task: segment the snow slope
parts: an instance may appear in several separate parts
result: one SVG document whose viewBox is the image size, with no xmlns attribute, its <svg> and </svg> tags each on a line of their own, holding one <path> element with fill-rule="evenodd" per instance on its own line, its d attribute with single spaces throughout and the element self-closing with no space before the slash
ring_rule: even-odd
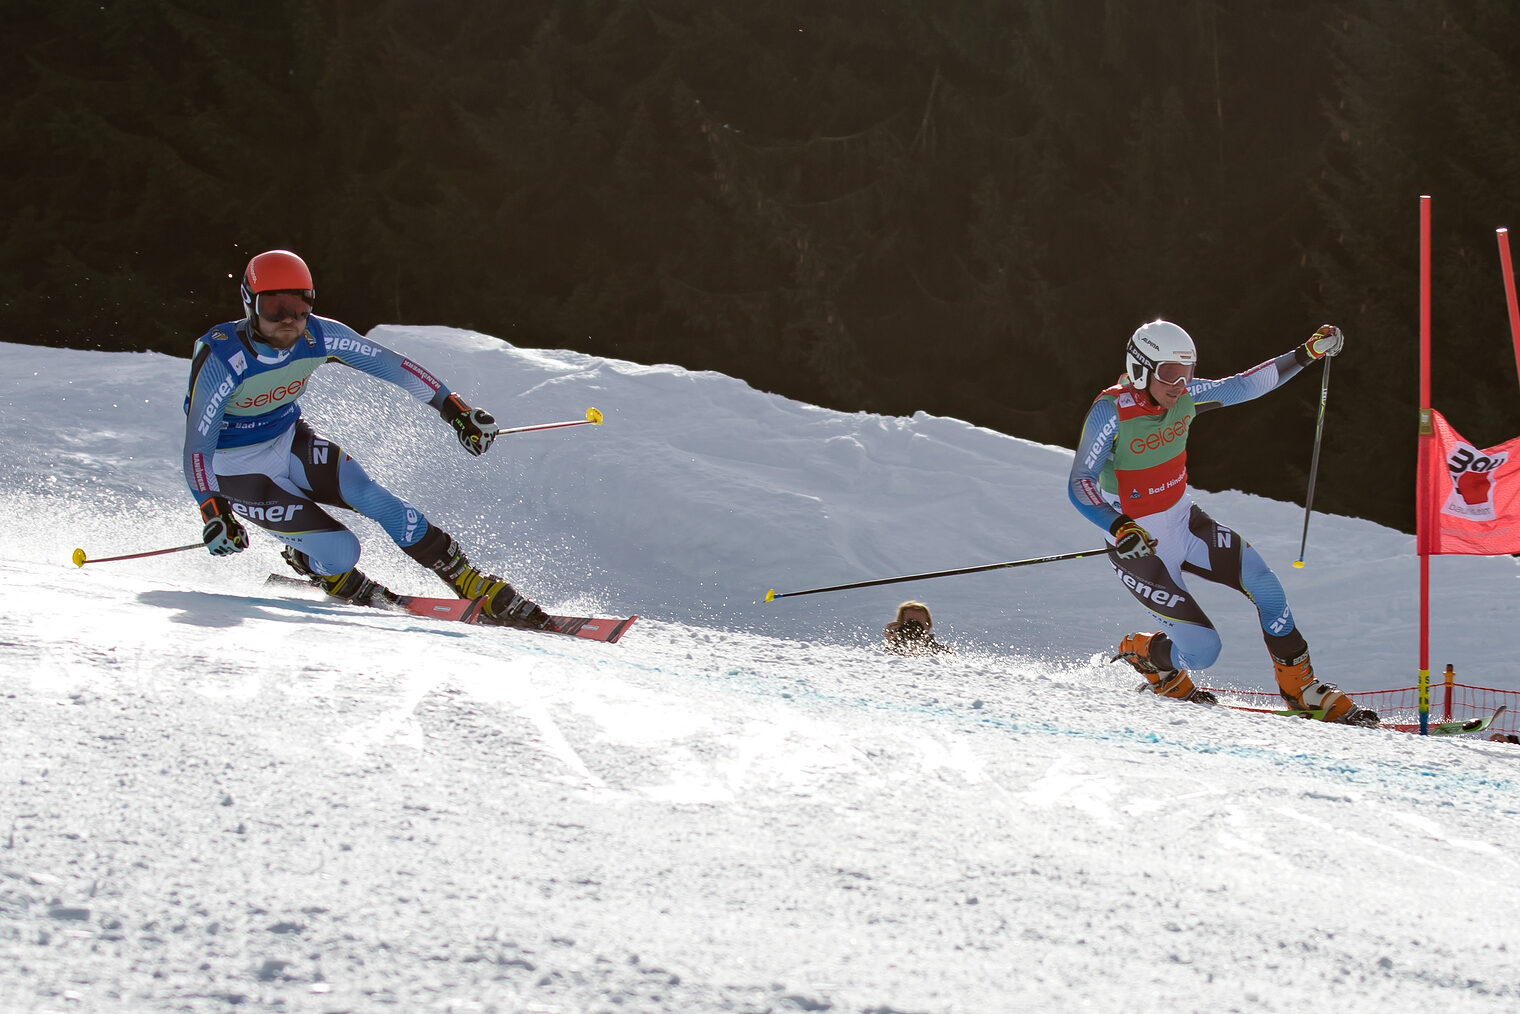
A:
<svg viewBox="0 0 1520 1014">
<path fill-rule="evenodd" d="M 482 460 L 463 455 L 438 419 L 392 389 L 335 366 L 316 375 L 304 403 L 315 426 L 548 607 L 643 616 L 615 646 L 358 611 L 262 584 L 281 565 L 271 539 L 228 561 L 196 552 L 74 569 L 75 545 L 97 557 L 196 541 L 199 525 L 178 470 L 185 360 L 0 345 L 0 689 L 0 1010 L 577 1011 L 1513 1010 L 1520 997 L 1519 746 L 1342 728 L 1174 704 L 1132 694 L 1134 676 L 1103 661 L 1119 636 L 1146 623 L 1100 558 L 764 603 L 766 589 L 782 591 L 1094 548 L 1103 540 L 1065 502 L 1069 454 L 942 418 L 838 414 L 760 393 L 728 377 L 508 346 L 489 337 L 441 328 L 378 328 L 371 336 L 412 355 L 510 426 L 606 413 L 606 424 L 506 438 Z M 1205 507 L 1252 539 L 1281 575 L 1321 670 L 1352 690 L 1410 685 L 1417 662 L 1413 538 L 1355 519 L 1314 515 L 1306 568 L 1294 571 L 1303 509 L 1236 493 L 1198 494 Z M 1438 596 L 1432 663 L 1454 662 L 1465 682 L 1516 689 L 1515 560 L 1440 558 L 1432 566 Z M 1207 585 L 1197 590 L 1228 641 L 1208 684 L 1265 689 L 1271 672 L 1245 600 Z M 905 597 L 926 599 L 955 656 L 901 659 L 874 651 L 881 626 Z M 365 569 L 400 591 L 436 594 L 439 587 L 361 518 Z"/>
</svg>

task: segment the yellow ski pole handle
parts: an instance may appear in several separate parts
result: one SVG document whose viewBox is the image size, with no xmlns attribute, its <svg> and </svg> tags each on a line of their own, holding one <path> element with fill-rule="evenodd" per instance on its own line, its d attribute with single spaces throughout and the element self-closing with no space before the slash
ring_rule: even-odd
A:
<svg viewBox="0 0 1520 1014">
<path fill-rule="evenodd" d="M 585 425 L 603 425 L 603 415 L 601 411 L 593 407 L 587 409 L 584 419 L 507 428 L 503 428 L 498 431 L 499 435 L 529 432 Z"/>
<path fill-rule="evenodd" d="M 88 563 L 99 563 L 141 558 L 175 553 L 203 547 L 205 543 L 194 543 L 186 545 L 163 549 L 96 559 L 90 559 L 83 548 L 76 548 L 72 555 L 72 562 L 78 567 L 82 567 Z"/>
</svg>

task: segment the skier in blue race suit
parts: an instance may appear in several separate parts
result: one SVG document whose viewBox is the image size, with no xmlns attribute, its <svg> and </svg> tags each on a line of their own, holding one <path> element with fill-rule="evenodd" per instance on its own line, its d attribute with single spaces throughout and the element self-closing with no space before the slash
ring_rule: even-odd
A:
<svg viewBox="0 0 1520 1014">
<path fill-rule="evenodd" d="M 418 509 L 385 489 L 337 445 L 319 437 L 301 417 L 300 400 L 310 375 L 325 363 L 339 363 L 391 383 L 438 411 L 467 452 L 477 456 L 488 450 L 500 430 L 490 413 L 471 407 L 419 364 L 361 335 L 339 321 L 313 314 L 315 287 L 305 261 L 290 251 L 271 250 L 251 258 L 240 286 L 245 318 L 217 325 L 195 342 L 185 405 L 184 475 L 203 519 L 203 542 L 213 555 L 224 556 L 248 547 L 244 520 L 259 525 L 284 544 L 282 555 L 292 568 L 334 597 L 363 605 L 393 604 L 398 597 L 359 571 L 360 543 L 325 507 L 353 510 L 375 520 L 407 555 L 435 572 L 458 596 L 483 600 L 483 611 L 495 620 L 538 627 L 552 626 L 550 617 L 503 579 L 474 568 L 451 535 L 430 523 Z"/>
<path fill-rule="evenodd" d="M 1281 583 L 1254 547 L 1193 503 L 1187 491 L 1186 441 L 1194 419 L 1203 412 L 1255 399 L 1279 387 L 1313 361 L 1340 353 L 1345 339 L 1337 327 L 1325 324 L 1303 345 L 1237 375 L 1217 380 L 1193 379 L 1197 355 L 1191 336 L 1176 324 L 1158 319 L 1134 331 L 1127 348 L 1127 371 L 1114 386 L 1102 392 L 1089 409 L 1069 477 L 1069 497 L 1078 512 L 1108 533 L 1110 559 L 1120 580 L 1164 628 L 1159 632 L 1126 634 L 1117 653 L 1143 675 L 1156 694 L 1211 704 L 1215 696 L 1194 685 L 1188 671 L 1207 668 L 1217 660 L 1222 644 L 1218 633 L 1183 581 L 1184 571 L 1243 592 L 1256 608 L 1281 695 L 1291 707 L 1321 711 L 1326 721 L 1375 726 L 1379 717 L 1330 684 L 1316 679 L 1305 639 L 1296 624 Z"/>
</svg>

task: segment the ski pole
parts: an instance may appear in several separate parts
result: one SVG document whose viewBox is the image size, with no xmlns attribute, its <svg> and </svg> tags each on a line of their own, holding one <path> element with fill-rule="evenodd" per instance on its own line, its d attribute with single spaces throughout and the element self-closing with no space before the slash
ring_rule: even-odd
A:
<svg viewBox="0 0 1520 1014">
<path fill-rule="evenodd" d="M 603 414 L 595 407 L 587 409 L 585 419 L 499 429 L 498 435 L 529 432 L 590 424 L 595 425 L 601 425 L 603 421 Z"/>
<path fill-rule="evenodd" d="M 910 581 L 966 574 L 1052 562 L 1077 559 L 1107 554 L 1107 546 L 1095 550 L 1070 553 L 935 572 L 924 573 L 788 592 L 777 592 L 771 589 L 766 593 L 765 601 L 769 602 L 777 598 L 860 588 Z"/>
<path fill-rule="evenodd" d="M 1328 391 L 1331 357 L 1325 357 L 1320 400 L 1306 499 L 1305 514 L 1301 543 L 1300 554 L 1293 564 L 1293 568 L 1302 569 L 1304 565 L 1304 553 L 1306 546 L 1307 534 L 1321 444 Z"/>
<path fill-rule="evenodd" d="M 194 543 L 181 546 L 138 553 L 95 559 L 88 559 L 83 548 L 77 548 L 73 551 L 72 560 L 77 567 L 82 567 L 88 563 L 110 562 L 169 554 L 203 547 L 204 543 Z"/>
</svg>

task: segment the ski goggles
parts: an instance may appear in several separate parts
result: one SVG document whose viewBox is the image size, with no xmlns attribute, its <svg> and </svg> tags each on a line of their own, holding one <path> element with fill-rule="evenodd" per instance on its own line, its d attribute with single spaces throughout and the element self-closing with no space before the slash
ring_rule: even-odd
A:
<svg viewBox="0 0 1520 1014">
<path fill-rule="evenodd" d="M 314 304 L 314 292 L 310 290 L 283 290 L 279 291 L 260 293 L 255 297 L 255 310 L 259 317 L 272 323 L 302 318 L 310 314 Z"/>
<path fill-rule="evenodd" d="M 1193 379 L 1194 369 L 1193 365 L 1176 362 L 1164 362 L 1157 365 L 1155 369 L 1156 378 L 1162 383 L 1171 386 L 1178 386 L 1188 383 Z"/>
</svg>

